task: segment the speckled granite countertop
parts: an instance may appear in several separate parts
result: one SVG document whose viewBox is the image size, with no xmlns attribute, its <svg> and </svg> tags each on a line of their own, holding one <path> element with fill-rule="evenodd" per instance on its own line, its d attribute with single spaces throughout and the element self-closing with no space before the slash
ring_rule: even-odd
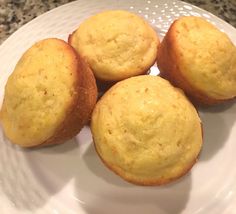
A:
<svg viewBox="0 0 236 214">
<path fill-rule="evenodd" d="M 72 1 L 70 0 L 17 0 L 19 1 L 11 0 L 0 0 L 0 44 L 11 34 L 23 25 L 43 13 L 54 8 Z M 236 27 L 236 0 L 183 0 L 186 2 L 190 3 L 206 10 L 210 12 L 223 19 L 235 27 Z"/>
</svg>

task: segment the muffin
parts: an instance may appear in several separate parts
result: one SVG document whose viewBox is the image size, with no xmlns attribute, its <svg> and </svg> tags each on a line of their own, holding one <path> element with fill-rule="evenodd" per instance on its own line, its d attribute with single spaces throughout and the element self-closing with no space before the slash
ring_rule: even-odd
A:
<svg viewBox="0 0 236 214">
<path fill-rule="evenodd" d="M 17 64 L 13 72 L 10 76 L 5 87 L 5 93 L 1 113 L 1 122 L 6 136 L 14 143 L 24 147 L 31 147 L 40 145 L 59 144 L 76 135 L 88 120 L 96 101 L 97 95 L 96 83 L 93 74 L 84 60 L 78 56 L 72 47 L 62 40 L 52 38 L 40 41 L 35 44 L 24 53 Z"/>
<path fill-rule="evenodd" d="M 162 76 L 166 78 L 176 86 L 182 88 L 196 103 L 209 105 L 222 102 L 226 100 L 234 98 L 236 95 L 236 48 L 230 40 L 227 35 L 219 30 L 213 25 L 202 18 L 196 17 L 181 17 L 171 25 L 158 50 L 157 63 Z"/>
<path fill-rule="evenodd" d="M 182 176 L 188 172 L 195 163 L 202 146 L 202 134 L 201 123 L 197 112 L 194 107 L 185 96 L 180 89 L 175 88 L 167 81 L 157 76 L 142 75 L 135 77 L 131 77 L 116 84 L 110 89 L 105 94 L 98 102 L 95 107 L 92 115 L 91 128 L 95 147 L 98 154 L 107 167 L 126 180 L 132 183 L 142 185 L 159 185 L 168 183 Z"/>
<path fill-rule="evenodd" d="M 118 81 L 133 76 L 145 73 L 155 62 L 157 54 L 157 49 L 159 42 L 156 32 L 152 28 L 144 19 L 130 12 L 119 10 L 113 10 L 111 11 L 106 11 L 93 16 L 84 21 L 69 37 L 69 43 L 75 48 L 77 52 L 87 60 L 96 78 L 103 81 Z"/>
</svg>

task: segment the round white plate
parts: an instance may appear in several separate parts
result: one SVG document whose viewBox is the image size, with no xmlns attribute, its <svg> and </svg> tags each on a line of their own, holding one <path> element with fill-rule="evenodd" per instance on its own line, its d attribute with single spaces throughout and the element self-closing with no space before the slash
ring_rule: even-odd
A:
<svg viewBox="0 0 236 214">
<path fill-rule="evenodd" d="M 205 213 L 209 214 L 236 213 L 236 170 L 235 166 L 236 158 L 235 154 L 236 148 L 236 126 L 235 121 L 236 105 L 232 102 L 227 104 L 200 111 L 204 129 L 204 146 L 199 161 L 193 168 L 189 174 L 172 184 L 160 187 L 141 187 L 127 183 L 107 169 L 102 163 L 95 153 L 89 128 L 85 127 L 79 135 L 66 144 L 47 148 L 29 150 L 20 148 L 10 143 L 4 136 L 0 128 L 0 213 L 8 214 L 21 213 L 63 213 L 118 214 L 122 213 L 149 214 L 176 214 L 181 213 L 196 214 Z M 91 1 L 81 0 L 57 8 L 39 17 L 27 24 L 7 39 L 0 47 L 0 97 L 1 103 L 4 92 L 4 86 L 8 77 L 22 53 L 35 42 L 41 39 L 49 37 L 55 37 L 67 40 L 68 35 L 86 18 L 93 14 L 106 9 L 126 9 L 145 17 L 153 26 L 161 38 L 164 35 L 172 21 L 180 16 L 190 15 L 201 16 L 209 20 L 228 34 L 234 43 L 236 43 L 236 30 L 228 24 L 207 12 L 198 8 L 182 2 L 162 0 L 138 1 L 128 0 L 124 1 L 114 0 L 89 0 Z"/>
</svg>

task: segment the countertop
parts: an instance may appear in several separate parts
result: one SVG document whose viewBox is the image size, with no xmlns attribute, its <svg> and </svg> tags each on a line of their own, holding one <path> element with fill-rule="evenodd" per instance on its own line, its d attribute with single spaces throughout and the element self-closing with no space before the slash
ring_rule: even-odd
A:
<svg viewBox="0 0 236 214">
<path fill-rule="evenodd" d="M 12 0 L 0 0 L 0 44 L 10 35 L 23 25 L 39 15 L 44 13 L 47 11 L 64 4 L 72 1 L 70 0 L 48 0 L 50 1 L 42 0 L 20 0 L 16 1 Z M 236 0 L 186 0 L 184 1 L 197 6 L 206 10 L 225 20 L 233 26 L 236 27 Z"/>
</svg>

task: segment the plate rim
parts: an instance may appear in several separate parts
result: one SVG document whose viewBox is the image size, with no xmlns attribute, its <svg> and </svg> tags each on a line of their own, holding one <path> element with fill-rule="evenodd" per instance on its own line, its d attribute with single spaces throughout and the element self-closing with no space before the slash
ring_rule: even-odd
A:
<svg viewBox="0 0 236 214">
<path fill-rule="evenodd" d="M 79 1 L 80 0 L 76 1 L 70 2 L 55 8 L 44 13 L 33 19 L 22 26 L 9 36 L 8 37 L 8 38 L 4 40 L 0 46 L 0 52 L 2 48 L 3 50 L 5 45 L 6 47 L 10 41 L 11 43 L 12 38 L 17 34 L 20 34 L 21 31 L 25 31 L 23 30 L 28 26 L 32 25 L 32 23 L 37 23 L 42 17 L 54 12 L 63 8 L 61 7 L 68 7 L 74 4 Z M 203 9 L 189 3 L 176 0 L 176 2 L 186 5 L 188 5 L 200 11 L 211 15 L 213 18 L 227 26 L 227 28 L 232 28 L 230 29 L 236 32 L 236 29 L 231 25 L 222 19 L 211 13 Z"/>
</svg>

